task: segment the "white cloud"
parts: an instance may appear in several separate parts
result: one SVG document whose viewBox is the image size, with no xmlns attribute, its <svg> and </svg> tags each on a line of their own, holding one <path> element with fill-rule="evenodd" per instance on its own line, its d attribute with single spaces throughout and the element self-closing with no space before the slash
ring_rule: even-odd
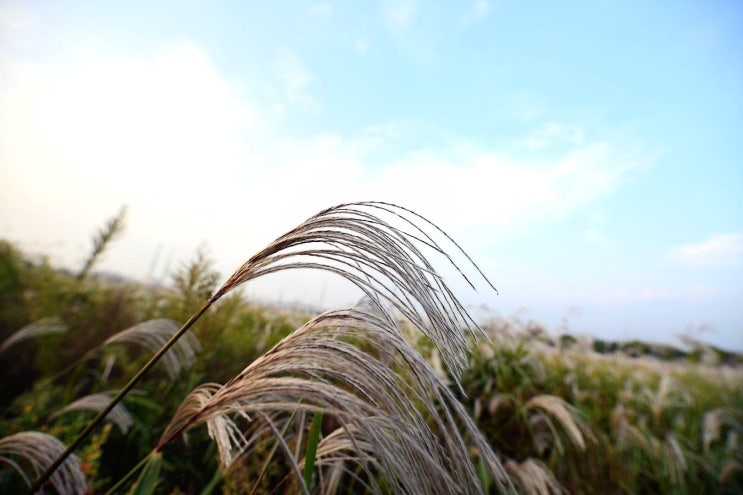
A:
<svg viewBox="0 0 743 495">
<path fill-rule="evenodd" d="M 9 139 L 11 149 L 29 139 L 37 140 L 48 160 L 77 171 L 90 182 L 111 180 L 111 171 L 121 172 L 117 182 L 130 185 L 135 190 L 166 179 L 176 168 L 181 175 L 199 174 L 204 163 L 230 163 L 250 132 L 259 132 L 266 118 L 247 102 L 236 97 L 230 84 L 218 74 L 203 51 L 193 44 L 182 43 L 162 51 L 148 59 L 131 59 L 120 57 L 104 57 L 58 70 L 38 67 L 18 71 L 21 75 L 14 86 L 4 89 L 11 98 L 4 99 L 11 108 L 3 112 L 2 132 L 4 136 L 16 136 L 20 139 Z M 29 122 L 22 131 L 11 129 L 19 115 L 25 115 Z"/>
<path fill-rule="evenodd" d="M 408 204 L 440 222 L 462 229 L 482 228 L 503 233 L 510 230 L 517 232 L 546 220 L 557 220 L 573 214 L 613 193 L 628 176 L 647 163 L 636 154 L 606 142 L 596 141 L 574 146 L 537 159 L 486 150 L 443 152 L 439 150 L 405 156 L 391 166 L 368 178 L 365 188 L 391 201 Z"/>
<path fill-rule="evenodd" d="M 443 41 L 435 29 L 431 29 L 430 18 L 424 19 L 422 10 L 425 5 L 415 0 L 387 0 L 382 3 L 382 18 L 392 41 L 399 55 L 403 56 L 407 61 L 418 67 L 427 69 L 440 66 L 443 54 L 439 43 Z"/>
<path fill-rule="evenodd" d="M 512 232 L 574 214 L 612 193 L 642 162 L 621 146 L 591 139 L 579 128 L 555 124 L 547 130 L 564 141 L 565 147 L 547 147 L 527 157 L 489 150 L 477 144 L 469 147 L 441 144 L 429 149 L 401 150 L 415 124 L 386 123 L 353 132 L 317 134 L 288 139 L 269 110 L 274 104 L 246 99 L 244 87 L 226 80 L 199 46 L 184 41 L 139 59 L 109 54 L 62 67 L 15 63 L 12 76 L 0 82 L 0 206 L 15 215 L 0 222 L 0 234 L 31 243 L 78 242 L 58 247 L 59 256 L 69 264 L 82 257 L 88 233 L 125 203 L 131 207 L 127 235 L 106 261 L 111 268 L 143 276 L 159 243 L 178 260 L 188 256 L 206 238 L 225 272 L 240 264 L 247 256 L 310 215 L 335 203 L 370 199 L 392 201 L 420 212 L 460 239 L 463 231 L 479 232 L 473 242 L 493 243 L 490 233 Z M 295 57 L 286 54 L 287 90 L 302 91 L 309 79 Z M 370 157 L 381 148 L 393 161 L 380 168 Z"/>
<path fill-rule="evenodd" d="M 462 19 L 462 23 L 466 26 L 471 24 L 483 20 L 487 16 L 491 9 L 491 5 L 489 1 L 485 0 L 476 0 L 472 6 L 466 11 Z"/>
<path fill-rule="evenodd" d="M 540 150 L 551 146 L 563 144 L 574 145 L 582 145 L 585 141 L 585 134 L 584 129 L 578 126 L 571 125 L 555 122 L 550 122 L 542 127 L 535 133 L 523 140 L 521 144 L 527 148 L 535 150 Z"/>
<path fill-rule="evenodd" d="M 314 17 L 322 19 L 328 19 L 332 15 L 333 9 L 331 4 L 327 3 L 320 3 L 312 5 L 309 9 L 309 14 Z"/>
<path fill-rule="evenodd" d="M 707 240 L 697 243 L 692 243 L 672 248 L 672 255 L 677 259 L 687 264 L 694 266 L 705 266 L 727 264 L 743 261 L 743 233 L 734 233 L 732 234 L 723 234 L 713 235 Z"/>
<path fill-rule="evenodd" d="M 416 0 L 388 0 L 383 3 L 383 16 L 388 26 L 393 29 L 399 29 L 408 27 L 412 24 L 418 9 L 418 4 Z"/>
<path fill-rule="evenodd" d="M 29 10 L 12 5 L 9 3 L 2 3 L 0 6 L 0 26 L 3 32 L 20 32 L 25 31 L 32 27 L 35 23 L 35 19 Z"/>
<path fill-rule="evenodd" d="M 507 109 L 509 114 L 513 117 L 524 122 L 533 122 L 544 114 L 544 105 L 535 93 L 526 91 L 521 91 L 512 94 L 508 99 Z"/>
<path fill-rule="evenodd" d="M 135 59 L 111 54 L 57 67 L 13 60 L 7 71 L 13 75 L 0 84 L 0 164 L 0 201 L 3 210 L 13 211 L 18 220 L 1 223 L 4 235 L 29 240 L 86 240 L 90 230 L 124 203 L 129 204 L 133 236 L 161 235 L 168 230 L 175 240 L 190 236 L 178 223 L 177 217 L 194 219 L 205 212 L 205 193 L 223 186 L 228 172 L 243 163 L 252 139 L 262 134 L 268 118 L 235 93 L 235 88 L 219 74 L 200 47 L 183 42 L 154 53 L 149 58 Z M 65 261 L 80 255 L 69 246 Z"/>
<path fill-rule="evenodd" d="M 285 50 L 278 56 L 275 69 L 277 75 L 283 86 L 286 99 L 291 104 L 299 105 L 302 109 L 309 110 L 315 108 L 317 103 L 309 94 L 306 87 L 313 81 L 313 76 L 301 60 L 291 51 Z"/>
<path fill-rule="evenodd" d="M 357 39 L 354 44 L 354 48 L 359 55 L 365 55 L 368 53 L 369 47 L 369 43 L 364 39 Z"/>
</svg>

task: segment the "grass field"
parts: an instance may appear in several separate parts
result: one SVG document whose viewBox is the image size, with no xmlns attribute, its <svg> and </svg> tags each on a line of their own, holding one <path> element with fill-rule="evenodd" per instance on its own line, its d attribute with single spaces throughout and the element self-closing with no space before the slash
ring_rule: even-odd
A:
<svg viewBox="0 0 743 495">
<path fill-rule="evenodd" d="M 480 322 L 487 338 L 462 332 L 460 348 L 452 347 L 445 336 L 425 335 L 415 324 L 413 313 L 392 323 L 368 309 L 358 321 L 354 312 L 321 317 L 294 309 L 257 305 L 234 290 L 224 295 L 106 417 L 106 423 L 92 430 L 52 481 L 57 491 L 104 493 L 124 478 L 116 493 L 277 493 L 301 491 L 354 493 L 399 491 L 414 486 L 463 486 L 462 491 L 542 493 L 743 493 L 743 370 L 741 356 L 701 345 L 683 350 L 637 342 L 623 344 L 550 336 L 536 325 L 497 320 Z M 78 274 L 58 270 L 42 259 L 31 259 L 11 244 L 0 240 L 0 494 L 21 493 L 172 335 L 217 288 L 218 277 L 204 251 L 181 265 L 165 288 L 96 278 L 93 265 L 120 228 L 112 221 L 99 233 L 90 258 Z M 296 380 L 310 376 L 316 388 L 292 388 Z M 432 479 L 416 480 L 415 463 Z M 257 384 L 272 389 L 271 403 Z M 268 411 L 281 401 L 282 415 Z M 365 384 L 380 379 L 384 388 Z"/>
</svg>

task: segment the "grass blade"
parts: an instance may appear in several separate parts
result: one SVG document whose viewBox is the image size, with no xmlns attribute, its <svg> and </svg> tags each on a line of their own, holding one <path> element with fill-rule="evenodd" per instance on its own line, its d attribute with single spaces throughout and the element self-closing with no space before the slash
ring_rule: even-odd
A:
<svg viewBox="0 0 743 495">
<path fill-rule="evenodd" d="M 305 484 L 309 489 L 312 485 L 312 476 L 314 471 L 317 449 L 319 442 L 320 430 L 322 425 L 323 417 L 323 413 L 316 413 L 313 418 L 308 438 L 305 456 L 305 463 L 303 473 Z"/>
<path fill-rule="evenodd" d="M 148 461 L 145 467 L 142 471 L 139 478 L 131 491 L 131 495 L 150 495 L 154 492 L 159 480 L 159 476 L 162 465 L 162 454 L 159 452 L 153 452 L 150 456 Z"/>
</svg>

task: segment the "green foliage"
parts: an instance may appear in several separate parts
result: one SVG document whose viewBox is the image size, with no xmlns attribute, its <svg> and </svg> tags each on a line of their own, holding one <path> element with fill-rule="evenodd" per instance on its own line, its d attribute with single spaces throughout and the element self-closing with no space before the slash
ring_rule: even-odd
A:
<svg viewBox="0 0 743 495">
<path fill-rule="evenodd" d="M 519 462 L 531 458 L 541 459 L 571 493 L 739 493 L 743 487 L 743 470 L 735 469 L 743 459 L 743 429 L 732 411 L 743 414 L 743 369 L 737 366 L 694 363 L 694 353 L 684 360 L 676 353 L 663 353 L 661 347 L 634 341 L 622 346 L 635 357 L 620 353 L 596 353 L 591 349 L 607 350 L 606 342 L 582 343 L 575 339 L 560 339 L 558 347 L 536 340 L 528 331 L 504 322 L 493 322 L 490 327 L 493 343 L 481 346 L 464 378 L 466 401 L 478 423 L 498 451 Z M 554 395 L 574 407 L 576 418 L 585 420 L 593 437 L 583 449 L 569 443 L 565 428 L 544 429 L 526 406 L 531 398 L 545 393 Z M 563 446 L 562 452 L 557 447 L 557 439 Z"/>
<path fill-rule="evenodd" d="M 23 294 L 26 283 L 24 276 L 27 270 L 26 261 L 21 253 L 10 243 L 4 240 L 0 240 L 0 321 L 2 325 L 0 329 L 0 338 L 5 338 L 12 329 L 20 328 L 29 321 L 27 309 L 23 304 Z"/>
<path fill-rule="evenodd" d="M 132 488 L 131 495 L 149 495 L 153 494 L 158 483 L 162 464 L 162 454 L 158 452 L 154 452 L 148 459 L 148 461 L 139 478 Z"/>
</svg>

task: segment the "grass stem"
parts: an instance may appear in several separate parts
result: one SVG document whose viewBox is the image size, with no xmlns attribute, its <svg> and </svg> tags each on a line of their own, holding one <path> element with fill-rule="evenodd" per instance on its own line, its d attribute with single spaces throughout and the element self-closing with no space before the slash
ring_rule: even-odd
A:
<svg viewBox="0 0 743 495">
<path fill-rule="evenodd" d="M 151 369 L 162 357 L 178 340 L 184 333 L 190 329 L 193 325 L 208 309 L 215 300 L 209 299 L 198 311 L 191 316 L 187 322 L 183 324 L 180 328 L 163 346 L 137 373 L 119 392 L 104 409 L 101 410 L 98 414 L 78 435 L 68 446 L 62 454 L 43 472 L 26 493 L 30 495 L 36 492 L 85 439 L 95 427 L 99 425 L 110 411 L 123 399 L 149 369 Z"/>
</svg>

